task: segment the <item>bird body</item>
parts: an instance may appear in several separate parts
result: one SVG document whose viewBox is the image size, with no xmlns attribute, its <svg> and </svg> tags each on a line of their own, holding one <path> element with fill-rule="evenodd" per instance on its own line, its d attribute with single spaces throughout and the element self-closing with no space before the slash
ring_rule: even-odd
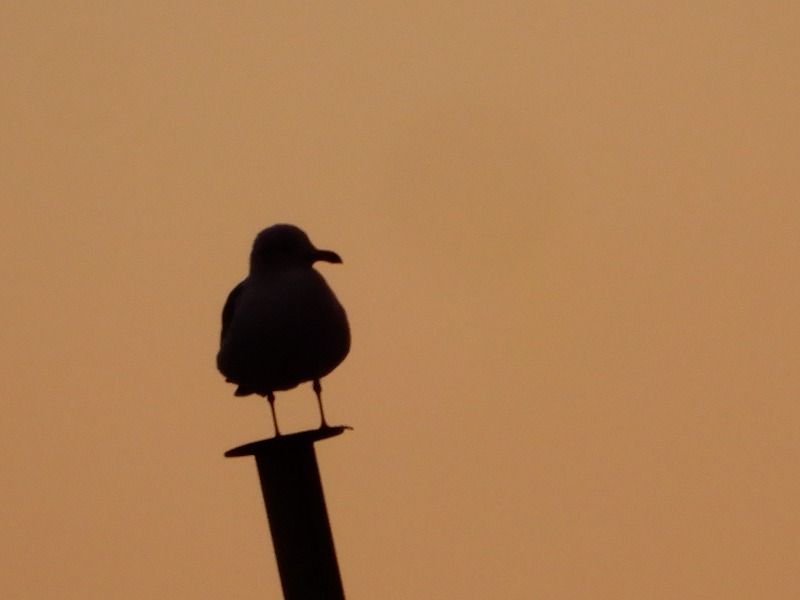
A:
<svg viewBox="0 0 800 600">
<path fill-rule="evenodd" d="M 274 412 L 274 392 L 291 389 L 306 381 L 313 381 L 318 397 L 323 424 L 326 425 L 319 395 L 319 380 L 338 366 L 348 354 L 350 345 L 349 327 L 345 311 L 323 278 L 312 266 L 315 261 L 342 262 L 338 255 L 330 251 L 316 249 L 302 230 L 290 225 L 275 225 L 261 232 L 254 243 L 248 277 L 236 286 L 229 295 L 223 309 L 220 348 L 217 358 L 217 366 L 227 381 L 238 384 L 235 396 L 256 394 L 268 397 Z"/>
</svg>

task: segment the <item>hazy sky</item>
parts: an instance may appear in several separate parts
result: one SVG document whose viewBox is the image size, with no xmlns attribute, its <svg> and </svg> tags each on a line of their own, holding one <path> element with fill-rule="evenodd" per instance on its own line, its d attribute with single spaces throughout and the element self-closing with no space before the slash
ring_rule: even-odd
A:
<svg viewBox="0 0 800 600">
<path fill-rule="evenodd" d="M 0 241 L 2 344 L 0 594 L 6 599 L 275 598 L 280 588 L 253 460 L 222 458 L 226 449 L 272 434 L 267 403 L 257 397 L 237 398 L 214 368 L 221 308 L 229 289 L 245 275 L 252 237 L 274 222 L 298 223 L 318 246 L 339 251 L 345 264 L 319 266 L 349 312 L 354 342 L 350 358 L 324 381 L 328 417 L 355 430 L 319 445 L 318 452 L 347 598 L 622 599 L 797 598 L 800 593 L 800 382 L 799 173 L 800 147 L 800 10 L 792 3 L 724 2 L 430 3 L 161 3 L 7 2 L 0 5 Z M 317 410 L 310 384 L 278 395 L 277 412 L 287 432 L 317 426 Z"/>
</svg>

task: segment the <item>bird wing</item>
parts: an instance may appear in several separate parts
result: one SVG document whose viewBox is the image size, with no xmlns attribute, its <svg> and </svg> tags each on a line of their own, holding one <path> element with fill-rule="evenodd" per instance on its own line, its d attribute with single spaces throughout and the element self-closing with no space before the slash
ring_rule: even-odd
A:
<svg viewBox="0 0 800 600">
<path fill-rule="evenodd" d="M 222 315 L 221 344 L 225 337 L 231 322 L 238 303 L 238 300 L 244 285 L 244 281 L 241 281 L 230 293 L 223 308 Z"/>
</svg>

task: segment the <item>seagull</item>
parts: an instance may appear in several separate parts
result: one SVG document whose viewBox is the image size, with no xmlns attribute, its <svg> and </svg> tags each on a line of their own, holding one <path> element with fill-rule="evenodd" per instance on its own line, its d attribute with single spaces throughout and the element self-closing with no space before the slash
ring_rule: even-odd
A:
<svg viewBox="0 0 800 600">
<path fill-rule="evenodd" d="M 263 230 L 257 235 L 251 252 L 249 275 L 231 291 L 223 308 L 220 347 L 217 357 L 217 366 L 228 382 L 237 384 L 236 396 L 256 394 L 266 397 L 269 402 L 276 436 L 281 436 L 275 412 L 275 392 L 292 389 L 304 382 L 312 381 L 320 412 L 321 429 L 328 428 L 322 405 L 320 380 L 336 368 L 348 354 L 350 346 L 350 331 L 345 311 L 323 278 L 312 266 L 316 262 L 342 263 L 341 257 L 333 251 L 317 249 L 302 229 L 290 224 L 277 224 Z"/>
</svg>

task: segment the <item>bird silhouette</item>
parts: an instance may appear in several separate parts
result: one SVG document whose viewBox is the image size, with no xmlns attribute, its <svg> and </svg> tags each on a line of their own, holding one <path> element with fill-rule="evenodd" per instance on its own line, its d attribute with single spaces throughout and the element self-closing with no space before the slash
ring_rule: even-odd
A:
<svg viewBox="0 0 800 600">
<path fill-rule="evenodd" d="M 323 278 L 312 266 L 317 261 L 341 263 L 341 258 L 334 251 L 317 249 L 302 230 L 293 225 L 277 224 L 261 231 L 256 238 L 251 251 L 249 275 L 231 291 L 223 308 L 220 347 L 217 357 L 217 366 L 228 382 L 237 384 L 236 397 L 257 394 L 268 398 L 276 435 L 280 435 L 275 409 L 275 392 L 291 389 L 306 381 L 312 381 L 319 408 L 322 428 L 328 428 L 322 405 L 320 380 L 338 366 L 348 354 L 350 346 L 350 331 L 345 311 Z"/>
</svg>

